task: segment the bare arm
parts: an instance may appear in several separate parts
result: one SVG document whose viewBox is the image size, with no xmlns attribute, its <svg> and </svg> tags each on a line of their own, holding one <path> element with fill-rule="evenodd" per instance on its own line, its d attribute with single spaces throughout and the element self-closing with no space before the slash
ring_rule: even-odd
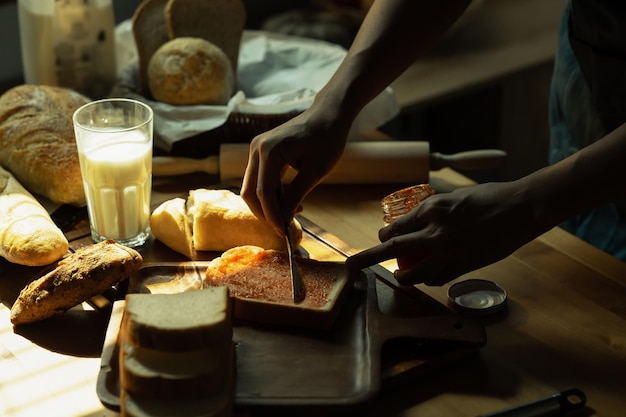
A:
<svg viewBox="0 0 626 417">
<path fill-rule="evenodd" d="M 420 254 L 425 257 L 417 266 L 396 273 L 397 280 L 404 284 L 425 283 L 431 285 L 441 285 L 463 274 L 506 257 L 521 246 L 570 217 L 606 203 L 626 198 L 626 124 L 600 140 L 555 165 L 544 168 L 515 181 L 482 184 L 457 190 L 451 193 L 436 195 L 426 200 L 415 210 L 380 231 L 379 236 L 382 244 L 364 251 L 348 259 L 349 268 L 358 269 L 389 259 Z"/>
<path fill-rule="evenodd" d="M 382 91 L 431 46 L 465 10 L 471 0 L 376 0 L 372 6 L 343 62 L 324 88 L 317 94 L 313 104 L 307 111 L 282 125 L 253 139 L 241 194 L 257 217 L 266 219 L 280 234 L 284 225 L 293 215 L 306 195 L 315 187 L 332 168 L 342 154 L 351 124 L 362 108 Z M 291 166 L 299 172 L 292 182 L 279 195 L 281 176 L 287 166 Z"/>
</svg>

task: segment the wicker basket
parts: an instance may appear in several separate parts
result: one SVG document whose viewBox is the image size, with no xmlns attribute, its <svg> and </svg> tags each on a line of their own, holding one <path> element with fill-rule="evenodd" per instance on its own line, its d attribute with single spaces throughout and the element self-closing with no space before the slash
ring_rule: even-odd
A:
<svg viewBox="0 0 626 417">
<path fill-rule="evenodd" d="M 300 113 L 300 111 L 295 111 L 278 114 L 259 114 L 235 112 L 231 113 L 225 123 L 219 127 L 209 131 L 178 141 L 172 145 L 170 155 L 199 158 L 218 154 L 220 145 L 224 143 L 246 143 L 251 141 L 254 137 L 279 125 L 289 120 Z"/>
</svg>

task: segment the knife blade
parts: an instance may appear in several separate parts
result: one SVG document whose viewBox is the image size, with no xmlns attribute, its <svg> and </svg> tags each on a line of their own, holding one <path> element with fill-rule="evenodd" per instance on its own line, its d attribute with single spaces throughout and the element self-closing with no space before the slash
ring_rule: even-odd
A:
<svg viewBox="0 0 626 417">
<path fill-rule="evenodd" d="M 293 303 L 298 304 L 304 300 L 306 293 L 305 289 L 299 269 L 295 258 L 293 238 L 290 225 L 288 222 L 285 227 L 285 235 L 290 267 L 290 273 L 292 284 Z"/>
</svg>

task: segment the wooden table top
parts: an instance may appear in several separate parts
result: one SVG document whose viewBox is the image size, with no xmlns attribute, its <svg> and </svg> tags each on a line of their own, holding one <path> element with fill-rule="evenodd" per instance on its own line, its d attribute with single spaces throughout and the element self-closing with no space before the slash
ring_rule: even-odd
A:
<svg viewBox="0 0 626 417">
<path fill-rule="evenodd" d="M 477 354 L 450 364 L 381 394 L 367 409 L 359 412 L 363 415 L 410 416 L 475 416 L 538 399 L 568 388 L 579 388 L 587 395 L 587 407 L 580 416 L 622 416 L 626 406 L 624 378 L 626 372 L 626 265 L 559 229 L 555 228 L 523 247 L 507 258 L 459 278 L 479 277 L 495 281 L 508 291 L 508 306 L 505 311 L 482 319 L 487 333 L 487 344 Z M 8 417 L 55 416 L 72 417 L 110 417 L 118 415 L 102 406 L 94 389 L 100 365 L 99 350 L 107 320 L 105 316 L 91 321 L 82 328 L 81 343 L 57 330 L 50 344 L 34 343 L 35 337 L 26 330 L 16 332 L 9 323 L 8 284 L 0 276 L 0 415 Z M 310 220 L 343 241 L 350 250 L 359 250 L 378 243 L 377 232 L 382 222 L 379 199 L 398 186 L 341 186 L 321 185 L 306 199 L 303 214 Z M 472 184 L 468 179 L 449 169 L 431 173 L 430 182 L 438 192 Z M 421 285 L 417 288 L 444 304 L 448 286 L 430 288 Z M 173 184 L 155 187 L 154 198 L 161 199 L 178 192 Z M 189 188 L 202 187 L 203 178 L 195 176 Z M 394 261 L 383 264 L 391 271 L 395 268 Z"/>
</svg>

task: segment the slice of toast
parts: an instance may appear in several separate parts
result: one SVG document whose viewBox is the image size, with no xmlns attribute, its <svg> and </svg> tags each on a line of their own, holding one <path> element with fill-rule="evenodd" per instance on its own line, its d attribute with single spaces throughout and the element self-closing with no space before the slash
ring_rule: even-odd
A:
<svg viewBox="0 0 626 417">
<path fill-rule="evenodd" d="M 305 288 L 306 294 L 304 300 L 296 305 L 293 300 L 289 261 L 287 253 L 282 251 L 268 250 L 249 245 L 234 248 L 225 252 L 219 257 L 209 262 L 205 273 L 207 286 L 227 286 L 234 301 L 234 317 L 239 320 L 269 324 L 316 329 L 328 329 L 332 327 L 337 316 L 342 303 L 352 287 L 352 281 L 343 262 L 332 262 L 296 257 Z"/>
<path fill-rule="evenodd" d="M 204 39 L 216 45 L 222 49 L 231 62 L 233 74 L 237 74 L 238 57 L 241 39 L 246 19 L 246 11 L 242 0 L 169 0 L 165 8 L 165 19 L 170 39 L 181 37 L 195 37 Z"/>
<path fill-rule="evenodd" d="M 139 84 L 140 92 L 145 96 L 149 93 L 147 73 L 148 64 L 150 59 L 157 49 L 170 40 L 165 19 L 165 8 L 168 0 L 144 0 L 137 8 L 132 18 L 132 29 L 137 49 L 138 56 L 139 76 Z"/>
<path fill-rule="evenodd" d="M 140 268 L 143 258 L 137 251 L 119 244 L 112 240 L 107 240 L 96 244 L 83 247 L 59 261 L 56 268 L 32 282 L 22 290 L 11 309 L 11 322 L 15 325 L 20 325 L 45 319 L 65 311 L 103 292 L 119 282 L 125 279 Z"/>
</svg>

